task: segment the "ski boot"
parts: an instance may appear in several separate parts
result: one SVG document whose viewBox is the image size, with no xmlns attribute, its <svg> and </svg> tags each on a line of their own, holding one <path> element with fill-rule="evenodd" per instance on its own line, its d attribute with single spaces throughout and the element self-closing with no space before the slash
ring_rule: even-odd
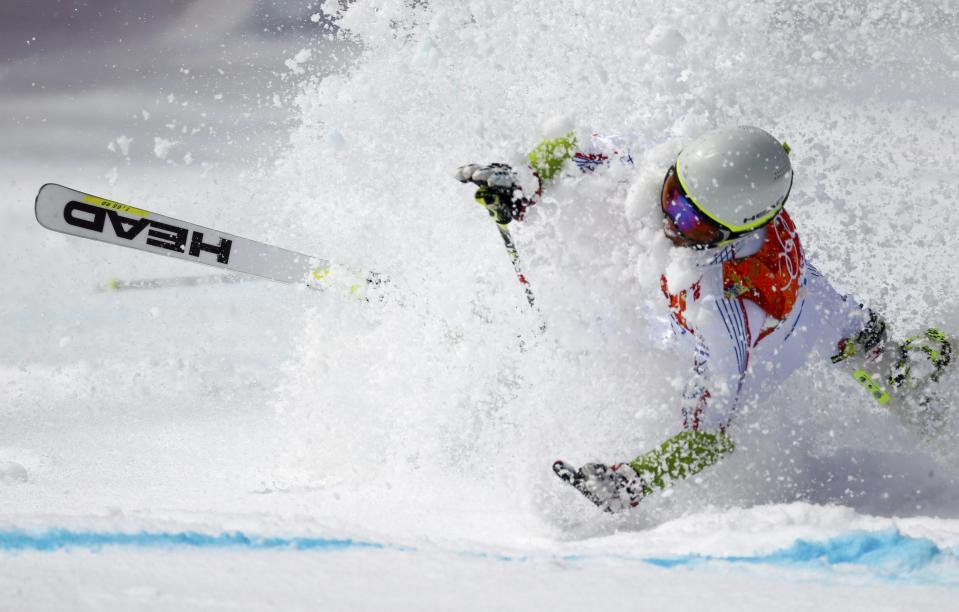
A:
<svg viewBox="0 0 959 612">
<path fill-rule="evenodd" d="M 937 385 L 952 361 L 952 341 L 939 330 L 931 328 L 900 343 L 889 342 L 885 323 L 871 310 L 866 326 L 857 336 L 839 342 L 839 352 L 831 358 L 834 363 L 842 362 L 851 369 L 854 379 L 861 384 L 880 405 L 888 406 L 910 425 L 917 427 L 921 436 L 933 436 L 943 423 L 948 406 Z"/>
<path fill-rule="evenodd" d="M 646 494 L 647 488 L 637 473 L 628 465 L 623 463 L 610 466 L 600 463 L 587 463 L 579 469 L 558 459 L 553 465 L 553 470 L 559 478 L 573 486 L 590 501 L 605 512 L 613 513 L 637 506 Z"/>
<path fill-rule="evenodd" d="M 898 357 L 888 381 L 895 399 L 894 409 L 900 417 L 915 428 L 922 437 L 931 438 L 941 431 L 946 423 L 949 403 L 938 383 L 947 372 L 952 360 L 953 343 L 941 331 L 931 328 L 920 334 L 907 339 L 899 346 Z"/>
</svg>

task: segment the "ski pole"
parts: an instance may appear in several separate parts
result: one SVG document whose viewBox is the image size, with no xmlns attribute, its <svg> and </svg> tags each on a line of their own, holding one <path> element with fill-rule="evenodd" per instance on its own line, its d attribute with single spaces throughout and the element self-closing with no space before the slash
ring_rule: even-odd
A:
<svg viewBox="0 0 959 612">
<path fill-rule="evenodd" d="M 103 292 L 111 292 L 131 290 L 176 288 L 231 284 L 263 280 L 261 277 L 239 274 L 219 274 L 215 275 L 205 275 L 132 279 L 119 279 L 111 276 L 105 283 L 97 285 L 97 290 Z"/>
<path fill-rule="evenodd" d="M 535 297 L 533 293 L 529 282 L 525 275 L 519 253 L 516 247 L 511 234 L 506 224 L 496 223 L 498 229 L 508 253 L 518 280 L 523 287 L 527 301 L 539 320 L 538 331 L 542 334 L 546 329 L 546 323 L 539 308 L 535 303 Z"/>
<path fill-rule="evenodd" d="M 523 287 L 528 303 L 534 310 L 538 310 L 535 304 L 535 298 L 530 285 L 523 270 L 519 254 L 507 225 L 496 223 L 498 229 L 511 260 L 517 278 Z"/>
<path fill-rule="evenodd" d="M 517 278 L 523 287 L 527 301 L 540 320 L 539 331 L 545 331 L 545 323 L 539 310 L 535 303 L 535 297 L 524 272 L 519 253 L 507 225 L 510 219 L 522 219 L 526 205 L 532 205 L 541 194 L 542 188 L 538 188 L 533 200 L 523 198 L 518 211 L 505 208 L 501 198 L 507 196 L 511 198 L 514 191 L 521 190 L 516 181 L 516 177 L 509 165 L 497 163 L 482 167 L 476 164 L 470 164 L 459 167 L 453 177 L 462 183 L 473 183 L 478 186 L 475 198 L 478 203 L 486 208 L 496 224 L 509 256 Z M 513 206 L 518 205 L 514 201 Z"/>
</svg>

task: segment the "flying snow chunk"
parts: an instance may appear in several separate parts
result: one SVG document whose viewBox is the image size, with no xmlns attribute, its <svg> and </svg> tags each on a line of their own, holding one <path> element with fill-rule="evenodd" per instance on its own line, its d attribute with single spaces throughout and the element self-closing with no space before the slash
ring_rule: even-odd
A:
<svg viewBox="0 0 959 612">
<path fill-rule="evenodd" d="M 324 14 L 332 16 L 336 15 L 341 11 L 338 0 L 325 0 L 320 7 L 321 10 Z"/>
<path fill-rule="evenodd" d="M 115 140 L 108 142 L 108 149 L 112 152 L 117 152 L 117 149 L 124 156 L 129 156 L 130 148 L 134 139 L 125 135 L 120 135 Z"/>
<path fill-rule="evenodd" d="M 175 146 L 179 142 L 159 137 L 154 137 L 154 153 L 156 157 L 162 160 L 166 159 L 166 158 L 173 146 Z"/>
<path fill-rule="evenodd" d="M 121 152 L 124 156 L 128 156 L 130 151 L 130 147 L 134 139 L 125 135 L 121 135 L 116 138 L 116 142 Z"/>
<path fill-rule="evenodd" d="M 285 60 L 284 65 L 294 74 L 302 74 L 306 71 L 302 68 L 302 64 L 308 61 L 312 55 L 312 50 L 305 48 L 303 48 L 292 58 Z"/>
<path fill-rule="evenodd" d="M 675 29 L 657 25 L 646 38 L 645 42 L 654 53 L 661 55 L 672 56 L 677 54 L 686 44 L 686 40 L 679 31 Z"/>
<path fill-rule="evenodd" d="M 0 461 L 0 483 L 10 484 L 18 482 L 27 482 L 28 478 L 27 470 L 21 464 L 11 461 Z"/>
</svg>

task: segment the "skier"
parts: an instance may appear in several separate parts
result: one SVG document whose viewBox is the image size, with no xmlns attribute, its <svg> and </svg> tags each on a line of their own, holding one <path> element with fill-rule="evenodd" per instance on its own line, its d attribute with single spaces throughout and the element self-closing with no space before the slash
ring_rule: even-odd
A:
<svg viewBox="0 0 959 612">
<path fill-rule="evenodd" d="M 579 468 L 556 460 L 553 471 L 604 511 L 613 512 L 637 505 L 646 496 L 717 463 L 736 448 L 727 431 L 740 406 L 769 396 L 780 383 L 814 354 L 848 368 L 856 380 L 881 404 L 889 406 L 929 429 L 936 427 L 934 388 L 951 359 L 951 342 L 934 328 L 899 343 L 890 340 L 884 319 L 849 296 L 840 295 L 806 259 L 796 227 L 784 207 L 794 180 L 788 146 L 760 128 L 744 126 L 710 131 L 686 146 L 666 172 L 660 198 L 665 236 L 677 247 L 693 250 L 696 281 L 688 286 L 676 286 L 663 274 L 660 287 L 670 309 L 673 336 L 688 349 L 691 360 L 690 377 L 679 401 L 682 431 L 631 461 L 616 464 L 588 463 Z M 536 203 L 551 183 L 560 180 L 571 159 L 578 172 L 593 173 L 615 163 L 634 164 L 629 145 L 620 139 L 595 136 L 582 148 L 572 134 L 538 144 L 528 156 L 536 189 L 522 189 L 518 175 L 508 164 L 467 165 L 457 169 L 456 179 L 477 185 L 475 198 L 501 227 L 522 220 L 528 207 Z"/>
</svg>

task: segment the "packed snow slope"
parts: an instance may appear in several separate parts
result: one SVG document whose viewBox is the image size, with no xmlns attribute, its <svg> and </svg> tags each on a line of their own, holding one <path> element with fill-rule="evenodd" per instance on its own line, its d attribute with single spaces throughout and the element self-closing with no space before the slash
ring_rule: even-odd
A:
<svg viewBox="0 0 959 612">
<path fill-rule="evenodd" d="M 948 197 L 959 188 L 959 8 L 937 2 L 675 3 L 478 0 L 463 6 L 360 0 L 344 8 L 330 1 L 315 9 L 338 24 L 289 61 L 287 79 L 301 79 L 298 97 L 286 107 L 298 120 L 284 155 L 252 172 L 162 164 L 126 166 L 120 176 L 11 162 L 2 176 L 15 202 L 0 209 L 9 238 L 0 248 L 5 295 L 0 305 L 0 496 L 0 593 L 23 609 L 79 600 L 95 607 L 354 607 L 412 606 L 569 608 L 636 600 L 639 582 L 645 603 L 756 609 L 842 602 L 851 607 L 948 605 L 959 582 L 959 478 L 956 413 L 936 441 L 924 441 L 875 404 L 845 375 L 816 362 L 794 376 L 769 401 L 745 407 L 731 431 L 739 450 L 719 466 L 624 515 L 604 516 L 550 473 L 552 460 L 613 462 L 632 458 L 681 428 L 677 399 L 689 364 L 662 341 L 665 314 L 657 279 L 681 257 L 662 237 L 656 198 L 664 171 L 686 141 L 715 126 L 760 125 L 791 145 L 796 180 L 788 205 L 810 259 L 842 290 L 885 314 L 898 338 L 928 325 L 959 332 L 954 260 L 959 213 Z M 198 273 L 185 264 L 43 232 L 32 219 L 32 195 L 49 180 L 145 208 L 383 273 L 391 279 L 385 300 L 371 302 L 264 283 L 111 293 L 91 291 L 111 274 L 129 278 Z M 629 137 L 635 166 L 562 179 L 513 231 L 541 312 L 529 310 L 494 226 L 451 172 L 463 163 L 503 161 L 518 165 L 537 141 L 572 130 L 582 140 L 597 132 Z M 332 41 L 358 50 L 355 62 L 332 76 L 310 69 Z M 942 384 L 953 403 L 959 384 L 954 376 Z M 738 595 L 716 604 L 719 591 Z"/>
</svg>

